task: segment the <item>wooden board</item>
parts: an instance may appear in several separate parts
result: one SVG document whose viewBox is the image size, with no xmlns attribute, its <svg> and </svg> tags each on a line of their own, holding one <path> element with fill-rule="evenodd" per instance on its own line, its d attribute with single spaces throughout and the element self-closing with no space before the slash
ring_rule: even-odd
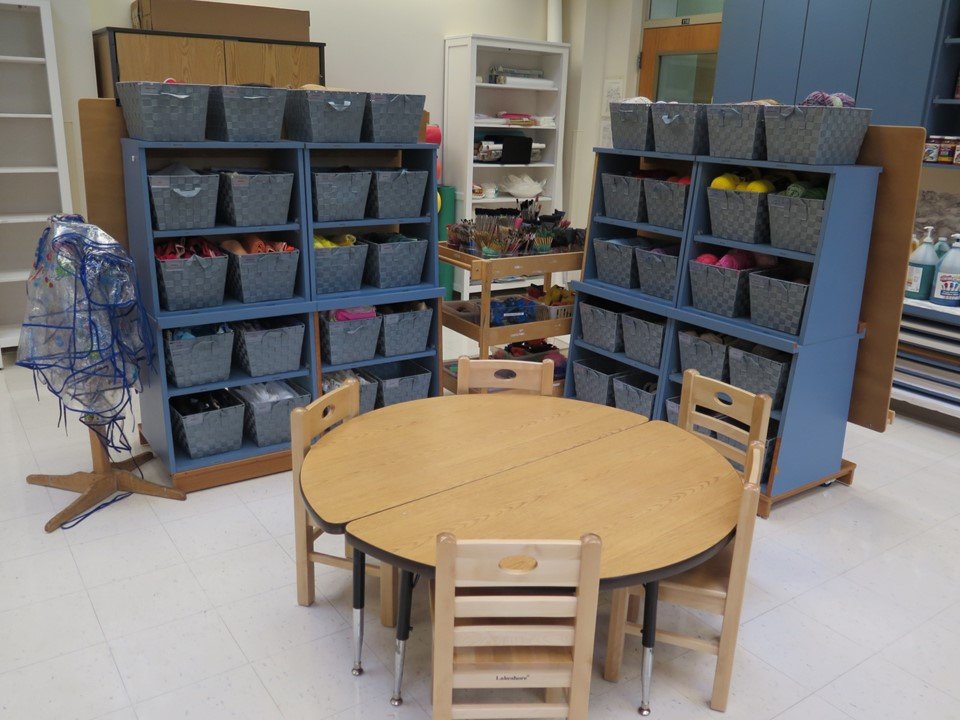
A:
<svg viewBox="0 0 960 720">
<path fill-rule="evenodd" d="M 227 84 L 263 83 L 278 87 L 298 87 L 304 84 L 321 82 L 319 53 L 316 47 L 232 41 L 224 41 L 226 72 L 226 80 Z"/>
<path fill-rule="evenodd" d="M 870 126 L 857 163 L 882 167 L 883 171 L 879 177 L 877 199 L 860 317 L 866 328 L 866 334 L 859 348 L 849 415 L 849 421 L 881 433 L 887 426 L 909 254 L 919 188 L 922 151 L 926 133 L 921 127 Z"/>
<path fill-rule="evenodd" d="M 120 140 L 127 135 L 121 110 L 111 98 L 98 99 L 81 99 L 78 104 L 84 181 L 87 208 L 86 217 L 87 221 L 98 226 L 127 248 L 127 228 L 124 198 L 123 172 Z"/>
<path fill-rule="evenodd" d="M 118 66 L 120 70 L 120 81 L 162 81 L 170 77 L 184 83 L 223 84 L 226 79 L 224 60 L 224 41 L 217 39 L 124 33 L 117 33 L 115 37 Z"/>
</svg>

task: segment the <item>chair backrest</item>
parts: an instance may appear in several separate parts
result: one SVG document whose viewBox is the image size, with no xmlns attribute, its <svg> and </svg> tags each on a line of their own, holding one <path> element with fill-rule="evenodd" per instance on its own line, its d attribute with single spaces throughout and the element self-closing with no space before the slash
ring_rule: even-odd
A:
<svg viewBox="0 0 960 720">
<path fill-rule="evenodd" d="M 454 717 L 567 717 L 578 720 L 587 716 L 600 569 L 601 540 L 594 534 L 585 535 L 578 541 L 509 541 L 458 540 L 450 533 L 441 533 L 437 539 L 434 645 L 434 719 L 445 720 Z M 511 689 L 528 687 L 566 689 L 566 703 L 453 704 L 453 690 L 462 688 Z M 501 714 L 488 714 L 496 706 Z M 542 714 L 551 707 L 555 713 Z"/>
<path fill-rule="evenodd" d="M 743 480 L 744 489 L 739 510 L 731 564 L 727 590 L 728 603 L 732 600 L 738 604 L 738 610 L 743 598 L 759 502 L 761 474 L 764 454 L 764 443 L 755 440 L 748 446 L 745 456 Z"/>
<path fill-rule="evenodd" d="M 471 390 L 484 390 L 497 389 L 525 391 L 545 396 L 553 396 L 554 362 L 548 359 L 541 363 L 511 360 L 476 360 L 461 356 L 458 361 L 457 378 L 457 394 L 469 394 Z"/>
<path fill-rule="evenodd" d="M 359 416 L 359 383 L 355 380 L 349 380 L 340 387 L 326 394 L 304 407 L 295 408 L 291 413 L 291 444 L 294 488 L 299 494 L 300 480 L 300 473 L 304 459 L 314 440 L 322 435 L 339 422 Z"/>
<path fill-rule="evenodd" d="M 701 375 L 695 370 L 689 369 L 684 372 L 678 422 L 678 426 L 693 433 L 695 426 L 712 431 L 722 437 L 716 438 L 701 434 L 697 436 L 710 444 L 727 459 L 739 465 L 746 478 L 746 464 L 748 447 L 754 442 L 766 443 L 771 409 L 771 398 L 764 394 L 756 395 L 731 385 Z"/>
</svg>

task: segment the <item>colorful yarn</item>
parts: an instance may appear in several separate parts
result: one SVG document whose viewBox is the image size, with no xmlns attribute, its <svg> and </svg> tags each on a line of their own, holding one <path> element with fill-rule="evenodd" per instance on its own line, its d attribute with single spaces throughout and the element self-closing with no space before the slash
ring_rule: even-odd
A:
<svg viewBox="0 0 960 720">
<path fill-rule="evenodd" d="M 841 92 L 830 94 L 823 91 L 814 91 L 807 96 L 800 104 L 802 106 L 811 106 L 834 107 L 838 108 L 843 107 L 855 107 L 855 100 L 850 96 Z"/>
</svg>

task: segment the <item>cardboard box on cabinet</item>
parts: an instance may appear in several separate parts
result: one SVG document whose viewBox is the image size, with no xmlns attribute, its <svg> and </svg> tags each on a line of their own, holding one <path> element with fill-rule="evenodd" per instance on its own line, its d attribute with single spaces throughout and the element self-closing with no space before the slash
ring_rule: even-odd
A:
<svg viewBox="0 0 960 720">
<path fill-rule="evenodd" d="M 308 11 L 196 0 L 137 0 L 131 4 L 131 18 L 133 27 L 138 29 L 185 33 L 193 33 L 300 42 L 309 42 L 310 15 Z"/>
</svg>

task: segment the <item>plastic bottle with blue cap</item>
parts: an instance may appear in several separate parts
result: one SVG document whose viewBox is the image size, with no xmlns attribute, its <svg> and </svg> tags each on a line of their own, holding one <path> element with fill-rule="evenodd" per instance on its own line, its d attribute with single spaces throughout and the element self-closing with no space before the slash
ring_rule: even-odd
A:
<svg viewBox="0 0 960 720">
<path fill-rule="evenodd" d="M 938 264 L 940 259 L 934 249 L 933 226 L 925 226 L 926 234 L 919 248 L 910 255 L 905 290 L 905 296 L 910 299 L 929 300 L 932 291 Z"/>
<path fill-rule="evenodd" d="M 960 232 L 951 236 L 954 241 L 951 249 L 944 255 L 939 264 L 930 298 L 931 302 L 941 305 L 953 307 L 960 307 Z"/>
</svg>

